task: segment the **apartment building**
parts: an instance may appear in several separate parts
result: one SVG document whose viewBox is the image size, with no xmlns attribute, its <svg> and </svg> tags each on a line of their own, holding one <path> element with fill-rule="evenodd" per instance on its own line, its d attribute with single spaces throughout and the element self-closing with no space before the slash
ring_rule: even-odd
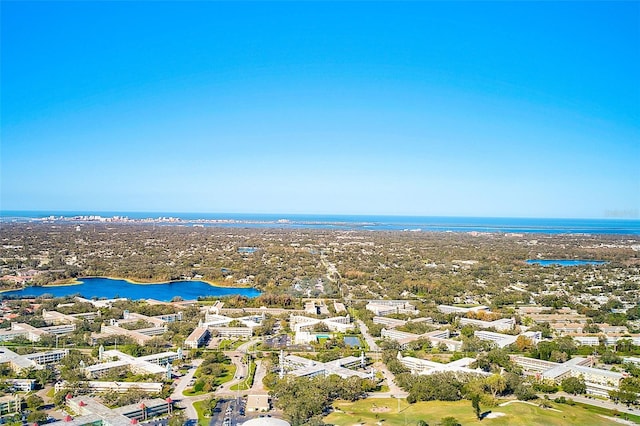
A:
<svg viewBox="0 0 640 426">
<path fill-rule="evenodd" d="M 466 318 L 462 317 L 459 321 L 460 325 L 469 325 L 480 328 L 493 328 L 499 331 L 503 331 L 512 330 L 515 326 L 516 323 L 515 318 L 506 318 L 500 319 L 493 321 L 486 321 L 474 319 Z"/>
<path fill-rule="evenodd" d="M 323 324 L 331 331 L 344 333 L 354 328 L 349 315 L 335 317 L 324 319 L 313 318 L 292 314 L 290 317 L 290 327 L 294 332 L 305 331 L 312 331 L 316 325 Z"/>
<path fill-rule="evenodd" d="M 626 376 L 622 373 L 591 367 L 593 361 L 588 358 L 577 357 L 573 358 L 562 364 L 548 361 L 537 360 L 519 356 L 511 356 L 512 361 L 521 366 L 527 373 L 534 374 L 538 377 L 553 380 L 559 383 L 564 379 L 570 377 L 582 377 L 585 381 L 587 393 L 593 395 L 609 398 L 609 391 L 618 389 L 620 381 Z"/>
<path fill-rule="evenodd" d="M 490 374 L 478 369 L 473 369 L 469 367 L 476 360 L 472 358 L 462 358 L 447 364 L 440 363 L 413 357 L 402 356 L 402 355 L 399 351 L 396 359 L 406 367 L 410 369 L 412 374 L 432 374 L 438 372 L 443 372 L 448 371 L 460 373 L 469 373 L 486 375 Z"/>
<path fill-rule="evenodd" d="M 186 338 L 184 345 L 188 348 L 195 349 L 205 344 L 210 335 L 209 329 L 206 327 L 196 327 L 192 333 Z"/>
</svg>

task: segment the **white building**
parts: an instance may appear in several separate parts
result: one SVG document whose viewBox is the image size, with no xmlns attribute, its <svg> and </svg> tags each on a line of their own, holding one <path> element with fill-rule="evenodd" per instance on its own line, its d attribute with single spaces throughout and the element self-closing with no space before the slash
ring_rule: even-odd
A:
<svg viewBox="0 0 640 426">
<path fill-rule="evenodd" d="M 182 359 L 182 353 L 180 348 L 177 352 L 166 352 L 139 357 L 134 357 L 116 350 L 105 351 L 101 345 L 99 355 L 100 363 L 84 367 L 85 375 L 89 378 L 96 378 L 100 377 L 114 369 L 126 368 L 137 374 L 167 374 L 167 365 L 178 359 Z"/>
<path fill-rule="evenodd" d="M 353 370 L 352 368 L 360 367 L 363 370 L 366 366 L 366 362 L 363 352 L 359 358 L 351 356 L 324 363 L 293 355 L 284 356 L 281 352 L 280 363 L 281 375 L 290 374 L 299 377 L 312 377 L 320 375 L 327 376 L 335 374 L 343 378 L 355 376 L 367 379 L 375 379 L 375 373 L 373 369 L 368 372 Z"/>
<path fill-rule="evenodd" d="M 137 390 L 149 393 L 161 393 L 163 384 L 159 382 L 125 382 L 103 381 L 86 381 L 75 384 L 71 384 L 65 381 L 55 383 L 55 392 L 64 391 L 62 390 L 70 389 L 79 385 L 79 389 L 86 389 L 91 392 L 97 392 L 112 391 L 120 393 L 124 393 L 133 390 Z"/>
<path fill-rule="evenodd" d="M 9 341 L 14 339 L 18 337 L 21 337 L 33 342 L 38 342 L 42 336 L 49 334 L 49 332 L 43 329 L 40 329 L 24 323 L 11 323 L 11 327 L 10 330 L 4 330 L 0 331 L 0 341 Z"/>
<path fill-rule="evenodd" d="M 466 307 L 459 307 L 448 305 L 440 305 L 436 308 L 441 312 L 447 314 L 458 314 L 462 315 L 466 314 L 470 312 L 489 311 L 489 307 L 482 305 L 474 307 L 464 308 Z"/>
<path fill-rule="evenodd" d="M 210 327 L 209 329 L 212 333 L 214 335 L 222 337 L 234 337 L 238 338 L 251 337 L 253 334 L 253 329 L 248 327 Z"/>
<path fill-rule="evenodd" d="M 206 327 L 196 327 L 192 333 L 188 336 L 184 343 L 187 348 L 195 349 L 201 346 L 206 342 L 210 335 L 209 329 Z"/>
<path fill-rule="evenodd" d="M 480 328 L 495 328 L 496 330 L 503 331 L 512 330 L 515 326 L 515 318 L 506 318 L 500 319 L 493 321 L 486 321 L 474 319 L 466 318 L 463 317 L 459 319 L 460 325 L 471 325 Z"/>
<path fill-rule="evenodd" d="M 20 372 L 25 369 L 43 369 L 46 364 L 58 362 L 58 361 L 69 354 L 67 349 L 35 353 L 24 355 L 19 355 L 5 347 L 0 347 L 0 364 L 8 363 L 11 369 L 19 373 Z"/>
<path fill-rule="evenodd" d="M 392 314 L 403 314 L 416 315 L 420 312 L 412 304 L 407 301 L 401 300 L 372 300 L 366 305 L 366 309 L 372 312 L 377 316 L 384 316 Z"/>
<path fill-rule="evenodd" d="M 381 332 L 381 337 L 397 341 L 402 349 L 406 348 L 408 344 L 422 338 L 430 341 L 433 346 L 445 345 L 448 351 L 459 351 L 462 347 L 462 342 L 460 341 L 449 339 L 450 333 L 448 329 L 437 330 L 425 333 L 421 335 L 401 331 L 393 329 L 389 330 L 383 328 Z"/>
<path fill-rule="evenodd" d="M 469 366 L 476 360 L 472 358 L 464 358 L 445 364 L 430 361 L 413 357 L 405 357 L 398 351 L 397 359 L 406 367 L 410 369 L 412 374 L 432 374 L 438 372 L 443 372 L 448 371 L 460 373 L 469 373 L 486 375 L 491 374 L 478 369 L 471 369 Z"/>
<path fill-rule="evenodd" d="M 336 317 L 325 319 L 311 318 L 292 314 L 290 317 L 290 327 L 294 332 L 305 331 L 312 331 L 316 325 L 323 324 L 331 331 L 344 333 L 354 328 L 349 315 Z"/>
<path fill-rule="evenodd" d="M 625 376 L 625 374 L 591 367 L 593 361 L 588 358 L 577 357 L 573 358 L 562 364 L 552 362 L 533 359 L 519 356 L 512 356 L 512 360 L 518 365 L 522 366 L 525 371 L 531 373 L 535 374 L 539 377 L 553 380 L 559 382 L 568 377 L 582 377 L 585 381 L 587 393 L 603 397 L 609 397 L 609 391 L 618 389 L 620 382 Z"/>
</svg>

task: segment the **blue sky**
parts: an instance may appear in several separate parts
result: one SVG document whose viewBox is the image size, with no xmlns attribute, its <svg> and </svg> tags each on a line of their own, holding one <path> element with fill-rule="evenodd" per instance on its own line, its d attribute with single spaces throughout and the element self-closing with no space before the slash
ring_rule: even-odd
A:
<svg viewBox="0 0 640 426">
<path fill-rule="evenodd" d="M 640 201 L 640 2 L 408 2 L 404 3 L 330 2 L 237 3 L 207 2 L 1 2 L 1 209 L 11 210 L 158 211 L 552 217 L 639 216 Z"/>
</svg>

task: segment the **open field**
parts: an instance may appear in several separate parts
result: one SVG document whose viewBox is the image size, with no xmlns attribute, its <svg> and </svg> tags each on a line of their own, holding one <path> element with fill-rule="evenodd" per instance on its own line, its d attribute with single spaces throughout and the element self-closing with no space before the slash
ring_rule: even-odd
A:
<svg viewBox="0 0 640 426">
<path fill-rule="evenodd" d="M 400 399 L 400 410 L 398 414 L 398 399 L 368 399 L 353 403 L 341 401 L 334 404 L 336 411 L 325 418 L 323 422 L 340 426 L 348 426 L 359 425 L 374 426 L 379 422 L 386 426 L 394 426 L 415 425 L 418 420 L 423 420 L 432 425 L 437 424 L 443 417 L 454 416 L 462 425 L 507 426 L 514 426 L 585 425 L 595 426 L 600 425 L 618 425 L 622 424 L 603 417 L 581 407 L 550 403 L 553 409 L 543 409 L 537 406 L 524 403 L 512 403 L 503 407 L 482 407 L 483 411 L 491 411 L 493 415 L 504 415 L 494 418 L 487 417 L 481 421 L 476 419 L 470 401 L 461 401 L 451 402 L 437 401 L 421 402 L 411 405 Z"/>
</svg>

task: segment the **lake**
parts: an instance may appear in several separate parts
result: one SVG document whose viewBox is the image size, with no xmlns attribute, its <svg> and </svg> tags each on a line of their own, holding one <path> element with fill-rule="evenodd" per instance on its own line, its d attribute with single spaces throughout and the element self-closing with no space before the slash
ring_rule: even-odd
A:
<svg viewBox="0 0 640 426">
<path fill-rule="evenodd" d="M 561 259 L 548 259 L 544 260 L 538 259 L 530 259 L 525 261 L 529 264 L 537 264 L 543 266 L 549 266 L 553 265 L 560 266 L 571 266 L 594 265 L 599 265 L 607 263 L 606 261 L 594 260 L 583 260 Z"/>
<path fill-rule="evenodd" d="M 260 291 L 253 288 L 237 288 L 212 286 L 205 282 L 196 280 L 151 284 L 134 284 L 124 280 L 98 277 L 80 278 L 81 284 L 65 286 L 37 287 L 28 287 L 24 289 L 0 293 L 0 296 L 8 296 L 20 298 L 35 297 L 48 294 L 58 297 L 79 294 L 86 298 L 108 298 L 125 297 L 133 300 L 150 298 L 162 301 L 169 301 L 177 296 L 185 300 L 192 300 L 202 296 L 223 297 L 227 296 L 240 295 L 252 298 L 261 295 Z"/>
</svg>

